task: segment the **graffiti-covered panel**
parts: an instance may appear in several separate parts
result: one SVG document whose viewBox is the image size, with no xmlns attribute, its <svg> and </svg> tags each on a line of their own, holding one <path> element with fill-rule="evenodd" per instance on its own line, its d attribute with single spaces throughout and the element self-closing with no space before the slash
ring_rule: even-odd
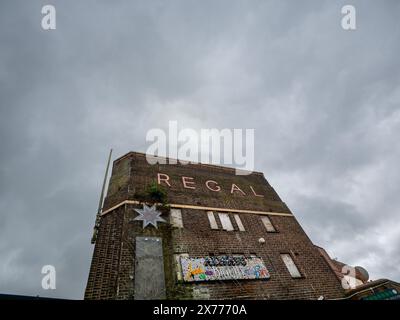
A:
<svg viewBox="0 0 400 320">
<path fill-rule="evenodd" d="M 184 281 L 188 282 L 201 281 L 225 280 L 242 279 L 268 279 L 270 276 L 268 271 L 262 259 L 257 257 L 251 257 L 247 258 L 243 256 L 212 256 L 210 257 L 200 257 L 193 258 L 185 257 L 181 257 L 181 264 Z"/>
</svg>

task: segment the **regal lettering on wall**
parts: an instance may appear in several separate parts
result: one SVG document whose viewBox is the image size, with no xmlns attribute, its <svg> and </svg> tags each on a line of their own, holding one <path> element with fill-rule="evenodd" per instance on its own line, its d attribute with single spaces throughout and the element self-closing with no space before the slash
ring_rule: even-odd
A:
<svg viewBox="0 0 400 320">
<path fill-rule="evenodd" d="M 230 194 L 238 193 L 244 196 L 250 194 L 256 197 L 264 197 L 264 195 L 257 193 L 253 186 L 251 185 L 248 186 L 248 190 L 244 191 L 237 184 L 233 183 L 230 186 Z M 181 178 L 181 184 L 184 189 L 189 189 L 196 190 L 196 183 L 193 177 L 183 176 Z M 169 175 L 162 173 L 157 173 L 157 184 L 165 186 L 172 187 L 172 182 Z M 212 180 L 205 181 L 205 186 L 209 191 L 214 192 L 221 192 L 222 188 L 218 183 L 219 182 Z"/>
<path fill-rule="evenodd" d="M 188 257 L 181 257 L 180 260 L 182 271 L 184 281 L 188 282 L 207 281 L 222 280 L 245 279 L 266 279 L 270 278 L 269 273 L 261 258 L 253 257 L 247 258 L 243 256 L 213 256 L 209 257 L 192 258 Z"/>
</svg>

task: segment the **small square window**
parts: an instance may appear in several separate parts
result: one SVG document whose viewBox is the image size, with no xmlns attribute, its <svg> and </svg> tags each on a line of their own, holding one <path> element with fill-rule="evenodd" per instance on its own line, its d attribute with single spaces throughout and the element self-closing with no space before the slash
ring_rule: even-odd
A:
<svg viewBox="0 0 400 320">
<path fill-rule="evenodd" d="M 262 216 L 261 219 L 267 232 L 276 232 L 276 230 L 268 216 Z"/>
</svg>

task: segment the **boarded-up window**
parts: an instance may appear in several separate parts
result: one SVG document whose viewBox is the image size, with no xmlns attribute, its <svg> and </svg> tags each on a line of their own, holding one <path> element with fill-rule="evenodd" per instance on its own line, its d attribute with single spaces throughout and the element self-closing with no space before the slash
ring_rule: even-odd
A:
<svg viewBox="0 0 400 320">
<path fill-rule="evenodd" d="M 268 216 L 264 216 L 262 217 L 261 218 L 263 223 L 268 233 L 269 232 L 274 232 L 276 231 L 271 221 Z"/>
<path fill-rule="evenodd" d="M 211 229 L 218 229 L 218 226 L 215 219 L 214 213 L 212 211 L 208 211 L 207 213 Z"/>
<path fill-rule="evenodd" d="M 226 213 L 218 213 L 218 215 L 222 225 L 222 228 L 227 231 L 233 231 L 234 229 L 232 223 L 228 214 Z"/>
<path fill-rule="evenodd" d="M 182 280 L 182 271 L 180 259 L 182 257 L 188 257 L 190 256 L 186 253 L 179 253 L 181 254 L 176 254 L 174 255 L 175 259 L 176 267 L 176 272 L 177 280 L 180 281 Z"/>
<path fill-rule="evenodd" d="M 356 288 L 358 286 L 362 285 L 363 283 L 362 281 L 354 277 L 352 277 L 348 275 L 344 275 L 344 278 L 342 279 L 342 283 L 344 282 L 349 286 L 347 287 L 352 289 Z"/>
<path fill-rule="evenodd" d="M 290 254 L 281 254 L 281 257 L 289 272 L 292 278 L 298 278 L 302 277 L 297 267 Z"/>
<path fill-rule="evenodd" d="M 165 299 L 166 294 L 165 289 L 165 282 L 163 258 L 162 238 L 157 237 L 136 237 L 135 268 L 135 286 L 134 297 L 136 300 L 159 299 Z"/>
<path fill-rule="evenodd" d="M 179 228 L 183 228 L 183 224 L 181 210 L 179 209 L 171 209 L 170 214 L 170 222 L 172 225 L 173 226 Z"/>
<path fill-rule="evenodd" d="M 235 221 L 240 231 L 245 231 L 245 229 L 243 225 L 239 215 L 238 214 L 234 214 Z"/>
</svg>

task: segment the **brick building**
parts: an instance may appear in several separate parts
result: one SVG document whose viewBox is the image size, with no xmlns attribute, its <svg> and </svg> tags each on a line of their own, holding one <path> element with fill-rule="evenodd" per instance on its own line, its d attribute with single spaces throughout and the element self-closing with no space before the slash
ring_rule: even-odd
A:
<svg viewBox="0 0 400 320">
<path fill-rule="evenodd" d="M 235 170 L 225 167 L 201 164 L 149 164 L 144 154 L 131 152 L 114 161 L 109 185 L 95 239 L 95 246 L 84 299 L 314 299 L 323 296 L 326 300 L 345 296 L 340 281 L 324 258 L 305 233 L 290 210 L 260 172 L 254 172 L 249 175 L 235 175 Z"/>
</svg>

